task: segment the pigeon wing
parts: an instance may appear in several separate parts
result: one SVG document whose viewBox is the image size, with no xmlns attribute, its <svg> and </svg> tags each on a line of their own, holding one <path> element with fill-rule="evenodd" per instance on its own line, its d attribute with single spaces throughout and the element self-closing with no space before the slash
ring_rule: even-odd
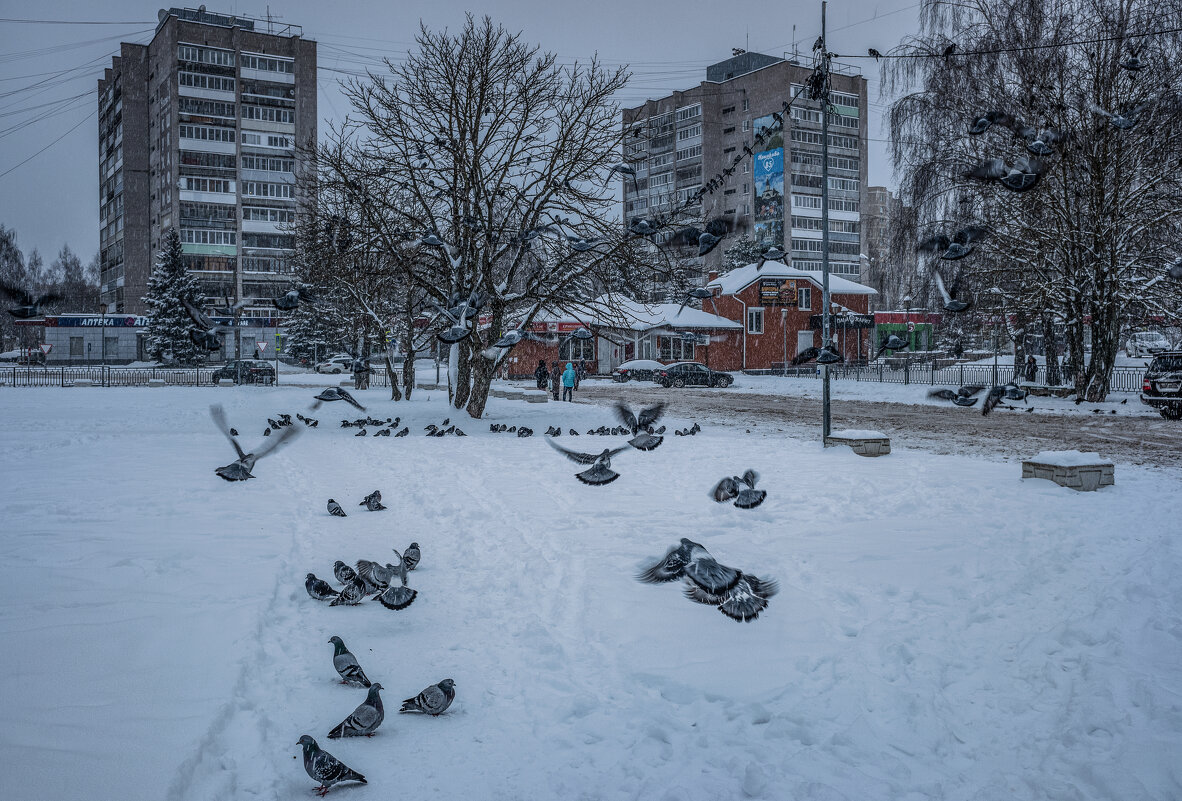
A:
<svg viewBox="0 0 1182 801">
<path fill-rule="evenodd" d="M 34 305 L 34 299 L 31 293 L 18 287 L 11 283 L 0 281 L 0 291 L 11 300 L 23 306 L 27 306 Z"/>
<path fill-rule="evenodd" d="M 717 502 L 721 503 L 735 498 L 738 494 L 738 482 L 732 477 L 726 477 L 717 483 L 711 492 L 711 497 Z"/>
<path fill-rule="evenodd" d="M 742 480 L 749 488 L 754 489 L 759 479 L 759 475 L 754 469 L 747 469 L 742 476 Z"/>
<path fill-rule="evenodd" d="M 614 405 L 614 410 L 617 417 L 624 426 L 634 433 L 642 426 L 630 408 L 622 402 L 617 401 Z"/>
<path fill-rule="evenodd" d="M 256 461 L 272 451 L 291 441 L 298 433 L 301 430 L 293 427 L 284 427 L 279 430 L 276 436 L 270 438 L 262 445 L 254 451 Z"/>
<path fill-rule="evenodd" d="M 216 425 L 231 443 L 235 449 L 239 460 L 244 459 L 246 455 L 238 443 L 236 438 L 230 433 L 230 427 L 227 421 L 223 407 L 219 404 L 212 404 L 210 408 L 211 417 Z"/>
<path fill-rule="evenodd" d="M 684 583 L 683 594 L 689 599 L 697 603 L 714 606 L 716 606 L 724 600 L 725 596 L 712 594 L 687 579 Z"/>
<path fill-rule="evenodd" d="M 757 618 L 760 613 L 768 607 L 768 598 L 778 590 L 774 582 L 762 582 L 757 579 L 752 582 L 753 577 L 742 576 L 735 586 L 727 593 L 718 608 L 725 615 L 737 621 L 748 622 Z M 754 590 L 757 585 L 763 594 Z"/>
<path fill-rule="evenodd" d="M 687 562 L 683 551 L 680 546 L 671 547 L 665 557 L 641 571 L 636 577 L 639 581 L 646 583 L 663 583 L 675 580 L 683 576 Z"/>
<path fill-rule="evenodd" d="M 654 424 L 660 419 L 667 405 L 662 402 L 650 407 L 643 408 L 637 420 L 638 427 L 642 429 Z"/>
<path fill-rule="evenodd" d="M 592 465 L 599 459 L 598 455 L 588 454 L 569 450 L 557 444 L 551 439 L 547 438 L 545 441 L 553 448 L 566 456 L 574 462 L 585 465 Z"/>
<path fill-rule="evenodd" d="M 721 594 L 731 589 L 739 580 L 742 575 L 740 571 L 721 564 L 709 556 L 700 556 L 688 564 L 685 569 L 685 575 L 693 582 L 706 591 L 715 594 Z"/>
</svg>

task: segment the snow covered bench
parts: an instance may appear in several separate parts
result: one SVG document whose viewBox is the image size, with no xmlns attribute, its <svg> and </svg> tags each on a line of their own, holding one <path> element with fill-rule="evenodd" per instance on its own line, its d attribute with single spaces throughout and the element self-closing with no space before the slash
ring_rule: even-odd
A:
<svg viewBox="0 0 1182 801">
<path fill-rule="evenodd" d="M 1094 491 L 1102 487 L 1114 485 L 1114 466 L 1112 462 L 1102 459 L 1097 452 L 1061 451 L 1044 451 L 1022 462 L 1022 479 L 1033 478 L 1050 480 L 1059 485 L 1079 491 Z"/>
<path fill-rule="evenodd" d="M 525 390 L 518 390 L 521 396 L 529 403 L 546 403 L 549 399 L 549 393 L 543 390 L 531 389 Z"/>
<path fill-rule="evenodd" d="M 503 390 L 503 397 L 508 400 L 521 400 L 526 399 L 525 393 L 528 391 L 510 387 Z M 539 392 L 539 390 L 532 390 L 535 392 Z"/>
<path fill-rule="evenodd" d="M 876 431 L 862 430 L 833 431 L 824 441 L 824 447 L 848 446 L 852 448 L 854 452 L 861 456 L 874 457 L 890 454 L 890 440 L 885 434 Z"/>
<path fill-rule="evenodd" d="M 1022 383 L 1021 388 L 1029 392 L 1030 395 L 1038 397 L 1049 397 L 1064 398 L 1069 397 L 1075 394 L 1075 388 L 1072 386 L 1053 386 Z"/>
<path fill-rule="evenodd" d="M 233 379 L 218 379 L 217 386 L 222 387 L 232 387 L 236 385 Z"/>
<path fill-rule="evenodd" d="M 89 387 L 94 385 L 94 381 L 91 379 L 80 378 L 78 379 L 74 379 L 71 383 L 72 386 L 77 387 Z"/>
<path fill-rule="evenodd" d="M 162 378 L 150 378 L 147 385 L 150 387 L 162 387 L 166 386 L 165 380 Z"/>
</svg>

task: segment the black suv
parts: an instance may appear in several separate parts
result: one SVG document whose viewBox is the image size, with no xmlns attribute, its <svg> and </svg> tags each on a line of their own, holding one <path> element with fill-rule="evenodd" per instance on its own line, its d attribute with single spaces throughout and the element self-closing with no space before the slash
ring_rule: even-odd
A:
<svg viewBox="0 0 1182 801">
<path fill-rule="evenodd" d="M 696 362 L 680 362 L 666 366 L 664 369 L 656 371 L 655 380 L 666 388 L 672 387 L 681 388 L 687 386 L 700 386 L 726 388 L 735 380 L 730 374 L 712 370 Z"/>
<path fill-rule="evenodd" d="M 1166 420 L 1182 420 L 1182 350 L 1160 353 L 1156 355 L 1144 374 L 1141 398 L 1142 403 L 1155 407 Z"/>
<path fill-rule="evenodd" d="M 238 365 L 241 364 L 241 383 L 250 383 L 269 384 L 274 383 L 276 375 L 274 366 L 266 361 L 245 359 L 238 361 L 230 361 L 213 373 L 213 380 L 229 379 L 237 382 L 239 372 Z"/>
</svg>

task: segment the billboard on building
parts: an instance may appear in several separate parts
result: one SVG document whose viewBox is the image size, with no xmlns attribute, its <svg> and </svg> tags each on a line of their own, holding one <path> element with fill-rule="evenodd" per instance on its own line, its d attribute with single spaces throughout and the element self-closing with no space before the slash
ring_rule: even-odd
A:
<svg viewBox="0 0 1182 801">
<path fill-rule="evenodd" d="M 759 298 L 761 306 L 794 306 L 797 302 L 797 279 L 780 279 L 771 278 L 759 280 Z"/>
<path fill-rule="evenodd" d="M 757 151 L 753 156 L 753 202 L 754 238 L 763 247 L 784 247 L 784 167 L 783 124 L 777 122 L 772 115 L 755 119 L 753 126 Z"/>
</svg>

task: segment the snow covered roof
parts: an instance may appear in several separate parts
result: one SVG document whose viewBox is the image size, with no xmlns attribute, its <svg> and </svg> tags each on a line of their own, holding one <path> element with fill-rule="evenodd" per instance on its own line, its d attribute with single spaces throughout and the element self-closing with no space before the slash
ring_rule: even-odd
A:
<svg viewBox="0 0 1182 801">
<path fill-rule="evenodd" d="M 765 262 L 763 269 L 758 269 L 757 263 L 752 263 L 724 274 L 707 284 L 707 288 L 719 288 L 723 294 L 735 295 L 761 278 L 781 278 L 785 279 L 802 278 L 811 281 L 819 288 L 822 284 L 822 273 L 818 271 L 808 271 L 796 269 L 777 262 Z M 872 295 L 878 294 L 871 288 L 830 273 L 829 280 L 831 294 Z"/>
<path fill-rule="evenodd" d="M 742 329 L 741 323 L 722 316 L 687 306 L 683 308 L 677 303 L 645 304 L 618 295 L 604 294 L 589 303 L 576 314 L 568 313 L 542 313 L 535 317 L 535 321 L 558 322 L 578 321 L 586 324 L 612 328 L 625 328 L 635 331 L 644 331 L 656 328 L 699 329 Z"/>
</svg>

